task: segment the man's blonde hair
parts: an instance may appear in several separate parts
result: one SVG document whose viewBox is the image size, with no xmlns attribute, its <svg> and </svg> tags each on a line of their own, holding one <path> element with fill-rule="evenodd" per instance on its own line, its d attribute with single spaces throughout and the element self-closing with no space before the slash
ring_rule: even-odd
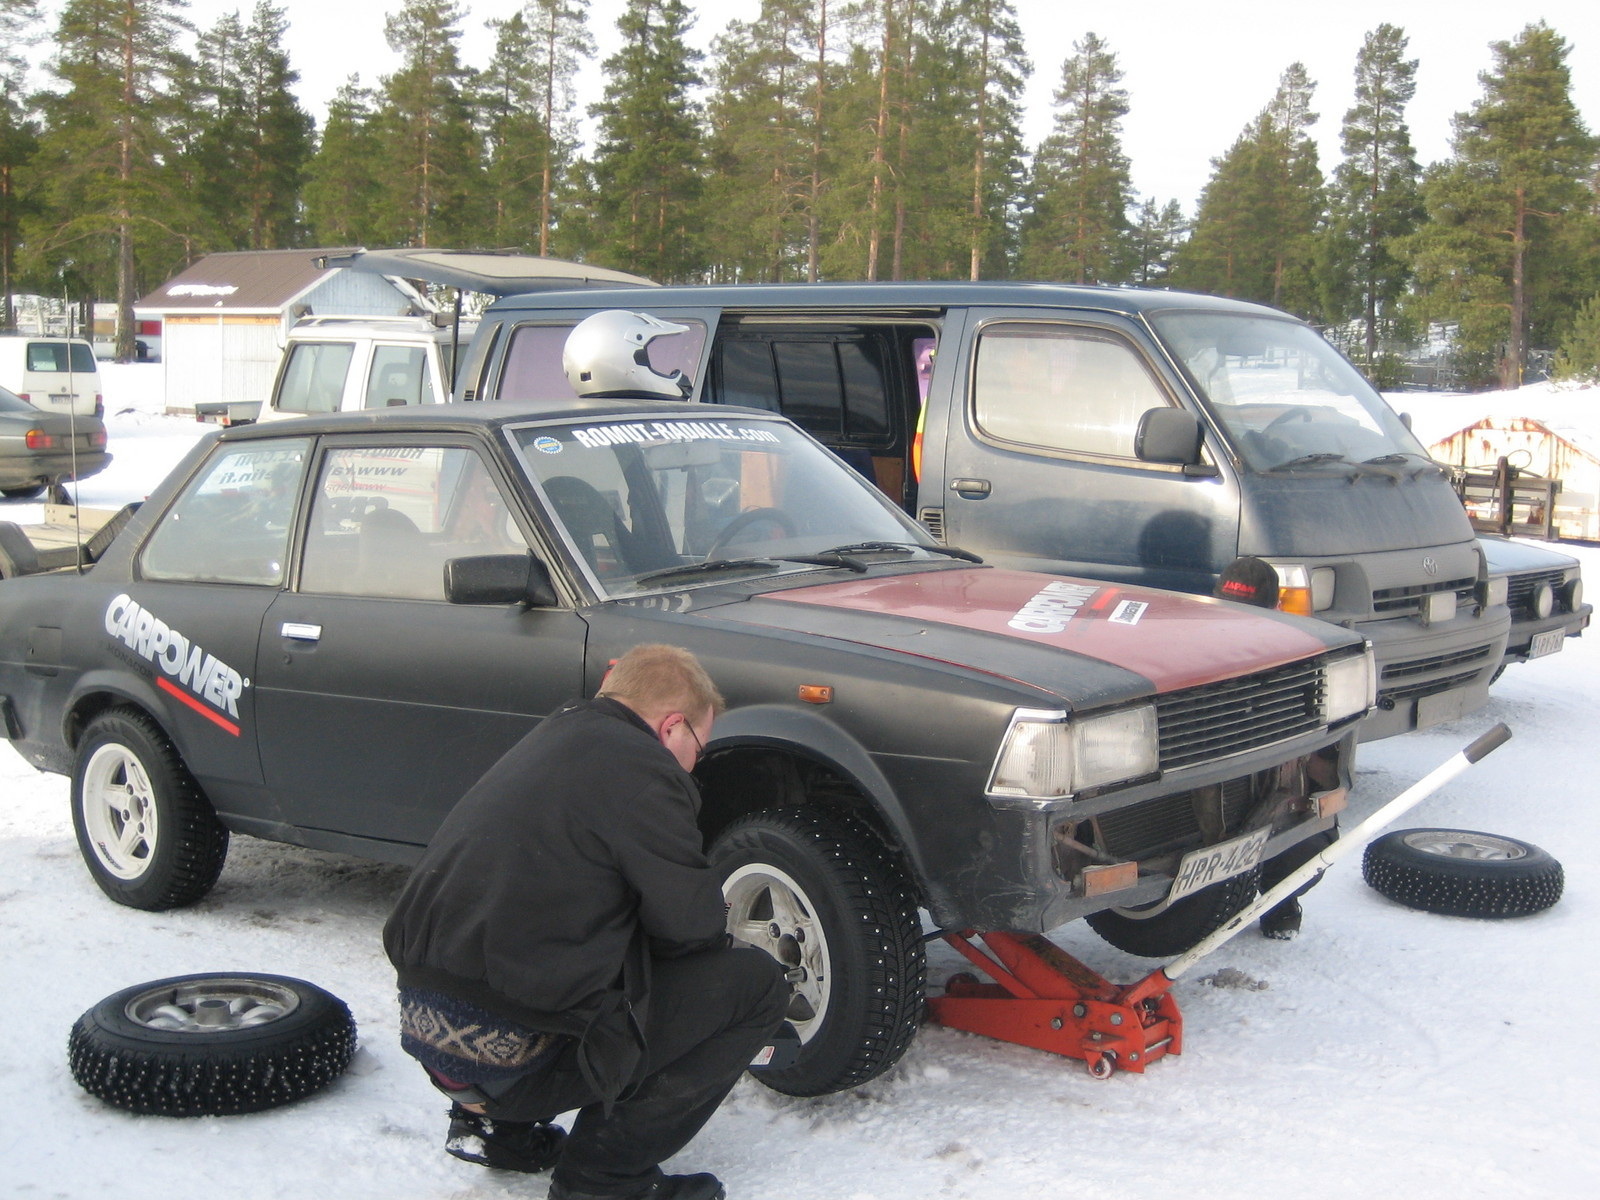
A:
<svg viewBox="0 0 1600 1200">
<path fill-rule="evenodd" d="M 725 700 L 695 656 L 681 647 L 663 644 L 644 644 L 632 648 L 616 661 L 602 683 L 598 696 L 618 700 L 649 720 L 673 712 L 681 712 L 692 721 L 700 718 L 709 708 L 717 716 L 727 708 Z"/>
</svg>

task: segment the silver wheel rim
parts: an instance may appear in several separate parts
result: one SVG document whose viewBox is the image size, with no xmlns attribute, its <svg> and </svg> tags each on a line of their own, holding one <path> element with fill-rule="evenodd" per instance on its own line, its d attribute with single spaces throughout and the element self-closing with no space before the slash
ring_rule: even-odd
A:
<svg viewBox="0 0 1600 1200">
<path fill-rule="evenodd" d="M 158 843 L 159 829 L 154 788 L 140 759 L 125 746 L 113 743 L 99 747 L 90 758 L 83 773 L 80 803 L 86 832 L 96 857 L 106 871 L 119 879 L 134 880 L 147 871 Z"/>
<path fill-rule="evenodd" d="M 209 979 L 152 988 L 134 995 L 124 1007 L 128 1019 L 151 1030 L 198 1034 L 253 1028 L 285 1018 L 298 1007 L 299 996 L 290 988 L 258 978 L 234 977 Z"/>
<path fill-rule="evenodd" d="M 1403 835 L 1402 840 L 1407 846 L 1420 852 L 1441 857 L 1478 861 L 1513 861 L 1526 857 L 1527 852 L 1524 847 L 1510 840 L 1475 832 L 1447 830 L 1422 830 Z"/>
<path fill-rule="evenodd" d="M 754 864 L 737 868 L 722 884 L 728 908 L 728 931 L 736 938 L 766 951 L 789 969 L 802 971 L 801 978 L 796 982 L 788 1016 L 803 1043 L 809 1042 L 821 1028 L 829 1007 L 832 974 L 829 950 L 821 921 L 805 892 L 790 875 L 768 864 Z"/>
</svg>

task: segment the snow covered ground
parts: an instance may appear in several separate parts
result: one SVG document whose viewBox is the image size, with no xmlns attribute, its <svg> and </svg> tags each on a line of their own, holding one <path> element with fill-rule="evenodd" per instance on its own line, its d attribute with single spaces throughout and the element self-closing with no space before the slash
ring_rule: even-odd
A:
<svg viewBox="0 0 1600 1200">
<path fill-rule="evenodd" d="M 1499 720 L 1512 727 L 1514 739 L 1401 822 L 1497 831 L 1538 843 L 1564 862 L 1566 896 L 1546 914 L 1502 923 L 1438 917 L 1399 908 L 1363 885 L 1357 858 L 1341 863 L 1307 899 L 1305 933 L 1287 944 L 1245 932 L 1177 985 L 1186 1025 L 1184 1054 L 1098 1083 L 1076 1062 L 929 1026 L 889 1075 L 849 1093 L 809 1101 L 783 1097 L 746 1078 L 675 1167 L 718 1172 L 734 1200 L 983 1200 L 1104 1194 L 1201 1197 L 1558 1197 L 1590 1195 L 1600 1174 L 1600 1078 L 1588 1058 L 1600 987 L 1594 907 L 1600 887 L 1600 634 L 1591 633 L 1552 657 L 1509 669 L 1486 710 L 1452 725 L 1363 748 L 1350 820 L 1365 815 Z M 316 1195 L 428 1200 L 541 1199 L 546 1179 L 489 1172 L 443 1154 L 443 1104 L 399 1047 L 391 978 L 378 930 L 404 878 L 402 869 L 238 837 L 216 891 L 192 909 L 156 915 L 118 907 L 99 894 L 77 857 L 64 778 L 38 774 L 0 744 L 0 1090 L 0 1196 L 141 1200 L 200 1194 L 249 1200 Z M 251 1116 L 186 1120 L 123 1115 L 82 1092 L 67 1073 L 66 1038 L 74 1018 L 108 993 L 162 975 L 240 969 L 307 977 L 347 1000 L 360 1026 L 361 1047 L 349 1072 L 328 1090 L 288 1108 Z M 150 367 L 107 372 L 113 469 L 81 486 L 83 503 L 112 506 L 143 495 L 200 432 L 192 422 L 116 410 L 146 407 Z M 1132 981 L 1157 965 L 1119 953 L 1074 925 L 1055 939 L 1110 979 Z M 965 964 L 938 944 L 930 957 L 935 981 Z M 1591 581 L 1600 579 L 1600 549 L 1571 546 Z M 0 503 L 0 519 L 37 520 L 37 506 Z"/>
</svg>

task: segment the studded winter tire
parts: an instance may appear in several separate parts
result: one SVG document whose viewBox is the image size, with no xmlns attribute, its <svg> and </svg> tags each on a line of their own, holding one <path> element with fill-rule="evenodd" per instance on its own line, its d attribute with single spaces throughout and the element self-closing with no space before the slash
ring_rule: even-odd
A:
<svg viewBox="0 0 1600 1200">
<path fill-rule="evenodd" d="M 1438 914 L 1493 919 L 1531 915 L 1553 906 L 1561 897 L 1565 877 L 1560 863 L 1536 845 L 1500 835 L 1468 830 L 1421 828 L 1390 832 L 1369 844 L 1363 854 L 1363 874 L 1367 883 L 1384 896 L 1408 907 Z"/>
<path fill-rule="evenodd" d="M 710 851 L 711 861 L 723 875 L 730 933 L 765 950 L 790 967 L 795 981 L 789 1016 L 802 1040 L 798 1059 L 790 1066 L 755 1071 L 762 1083 L 789 1095 L 817 1096 L 857 1086 L 890 1069 L 906 1051 L 920 1021 L 925 994 L 925 957 L 916 900 L 902 873 L 873 832 L 853 818 L 786 807 L 746 815 L 719 834 Z"/>
<path fill-rule="evenodd" d="M 133 708 L 113 708 L 93 718 L 78 742 L 72 782 L 73 820 L 82 857 L 97 885 L 111 899 L 128 906 L 154 912 L 193 904 L 209 892 L 220 875 L 230 839 L 169 738 L 151 718 Z"/>
<path fill-rule="evenodd" d="M 1254 899 L 1258 887 L 1259 870 L 1252 870 L 1203 888 L 1158 912 L 1153 905 L 1142 911 L 1134 908 L 1104 910 L 1086 917 L 1087 923 L 1102 939 L 1126 953 L 1146 957 L 1167 957 L 1183 953 L 1220 927 Z"/>
<path fill-rule="evenodd" d="M 233 1115 L 266 1110 L 298 1100 L 328 1085 L 346 1069 L 356 1048 L 356 1025 L 345 1003 L 309 982 L 281 976 L 240 973 L 210 973 L 175 977 L 133 986 L 105 998 L 78 1018 L 68 1039 L 71 1075 L 85 1090 L 116 1107 L 137 1113 L 184 1117 Z"/>
</svg>

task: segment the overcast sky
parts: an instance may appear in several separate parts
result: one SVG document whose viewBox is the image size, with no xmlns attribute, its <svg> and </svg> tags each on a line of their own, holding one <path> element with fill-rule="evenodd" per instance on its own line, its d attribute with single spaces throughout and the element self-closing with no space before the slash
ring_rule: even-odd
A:
<svg viewBox="0 0 1600 1200">
<path fill-rule="evenodd" d="M 1592 131 L 1600 126 L 1600 7 L 1595 0 L 1346 0 L 1342 3 L 1286 3 L 1282 0 L 1147 0 L 1108 7 L 1060 0 L 1015 0 L 1034 72 L 1027 91 L 1026 137 L 1034 145 L 1051 130 L 1054 92 L 1073 44 L 1091 29 L 1117 54 L 1132 107 L 1122 130 L 1136 190 L 1159 200 L 1178 199 L 1190 212 L 1217 158 L 1271 98 L 1284 67 L 1299 59 L 1316 82 L 1317 133 L 1325 173 L 1339 158 L 1339 125 L 1352 100 L 1354 62 L 1366 33 L 1384 21 L 1401 26 L 1410 38 L 1409 55 L 1420 60 L 1417 95 L 1408 112 L 1414 142 L 1423 164 L 1448 155 L 1451 115 L 1471 106 L 1482 93 L 1477 75 L 1491 65 L 1490 41 L 1513 39 L 1527 24 L 1543 19 L 1568 40 L 1575 99 Z M 399 5 L 303 0 L 278 0 L 291 21 L 287 43 L 303 103 L 321 120 L 327 101 L 351 72 L 372 85 L 398 63 L 384 42 L 382 13 Z M 461 0 L 468 9 L 462 55 L 471 65 L 484 66 L 493 44 L 483 22 L 515 12 L 522 0 Z M 689 0 L 698 17 L 690 41 L 705 52 L 730 20 L 754 20 L 760 0 Z M 626 0 L 591 0 L 591 24 L 603 59 L 616 45 L 615 20 Z M 191 0 L 189 16 L 202 29 L 233 9 L 248 19 L 255 0 Z M 585 103 L 598 99 L 599 65 L 586 74 Z"/>
</svg>

